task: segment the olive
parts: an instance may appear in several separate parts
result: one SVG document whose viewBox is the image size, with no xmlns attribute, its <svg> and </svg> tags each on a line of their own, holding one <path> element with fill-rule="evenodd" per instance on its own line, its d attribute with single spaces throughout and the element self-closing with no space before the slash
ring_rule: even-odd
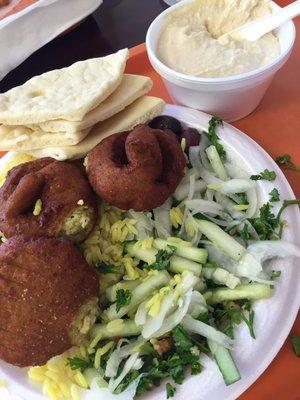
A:
<svg viewBox="0 0 300 400">
<path fill-rule="evenodd" d="M 193 128 L 185 128 L 180 137 L 180 140 L 185 139 L 185 152 L 189 153 L 188 152 L 190 147 L 198 146 L 200 144 L 201 136 L 201 135 L 197 129 Z"/>
<path fill-rule="evenodd" d="M 162 116 L 158 116 L 151 120 L 148 124 L 150 128 L 155 129 L 159 129 L 164 131 L 171 130 L 175 135 L 179 137 L 182 135 L 183 131 L 182 125 L 181 125 L 180 121 L 173 117 L 165 115 L 160 115 Z"/>
</svg>

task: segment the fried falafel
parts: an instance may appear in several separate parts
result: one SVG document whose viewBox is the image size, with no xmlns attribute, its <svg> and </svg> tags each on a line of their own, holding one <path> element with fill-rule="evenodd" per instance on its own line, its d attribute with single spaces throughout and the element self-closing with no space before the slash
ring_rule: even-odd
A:
<svg viewBox="0 0 300 400">
<path fill-rule="evenodd" d="M 48 236 L 65 236 L 77 242 L 84 240 L 92 230 L 97 220 L 97 205 L 96 198 L 83 171 L 76 165 L 65 162 L 60 162 L 50 158 L 45 158 L 25 163 L 15 167 L 9 172 L 5 182 L 0 191 L 0 229 L 6 238 L 20 234 Z"/>
<path fill-rule="evenodd" d="M 87 154 L 87 170 L 89 180 L 95 192 L 105 201 L 124 210 L 132 209 L 136 211 L 147 211 L 162 205 L 175 190 L 183 176 L 186 162 L 183 152 L 174 134 L 151 128 L 146 125 L 139 125 L 130 132 L 117 133 L 105 139 Z"/>
<path fill-rule="evenodd" d="M 99 281 L 97 276 L 86 262 L 81 254 L 70 240 L 62 238 L 28 237 L 23 235 L 10 238 L 0 246 L 0 358 L 10 363 L 21 367 L 33 365 L 42 365 L 50 358 L 67 350 L 74 344 L 79 344 L 87 332 L 87 325 L 92 325 L 96 318 L 97 299 L 99 288 Z"/>
</svg>

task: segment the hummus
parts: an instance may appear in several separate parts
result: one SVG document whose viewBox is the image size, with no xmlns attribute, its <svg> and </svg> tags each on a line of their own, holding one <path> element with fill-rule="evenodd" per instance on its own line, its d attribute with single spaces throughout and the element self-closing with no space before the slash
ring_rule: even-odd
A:
<svg viewBox="0 0 300 400">
<path fill-rule="evenodd" d="M 191 3 L 185 5 L 174 11 L 167 16 L 166 24 L 161 33 L 158 44 L 158 58 L 167 66 L 178 72 L 189 75 L 203 77 L 220 77 L 236 75 L 256 69 L 269 63 L 280 54 L 280 46 L 278 38 L 272 33 L 267 34 L 255 42 L 227 40 L 217 40 L 220 36 L 246 23 L 263 16 L 271 12 L 269 0 L 196 0 Z"/>
</svg>

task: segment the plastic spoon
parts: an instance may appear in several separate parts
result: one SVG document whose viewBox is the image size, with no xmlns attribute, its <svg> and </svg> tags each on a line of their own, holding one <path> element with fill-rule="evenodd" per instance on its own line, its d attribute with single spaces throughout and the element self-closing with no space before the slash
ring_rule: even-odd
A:
<svg viewBox="0 0 300 400">
<path fill-rule="evenodd" d="M 241 41 L 245 40 L 253 42 L 258 40 L 264 35 L 272 31 L 287 21 L 299 15 L 300 15 L 300 0 L 298 0 L 283 8 L 279 10 L 260 18 L 243 25 L 219 37 L 218 40 L 221 42 L 225 41 L 230 38 Z"/>
</svg>

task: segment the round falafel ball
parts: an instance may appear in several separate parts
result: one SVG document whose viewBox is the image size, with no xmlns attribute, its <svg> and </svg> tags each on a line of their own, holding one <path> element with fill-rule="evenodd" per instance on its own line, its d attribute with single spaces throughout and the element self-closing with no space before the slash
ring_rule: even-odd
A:
<svg viewBox="0 0 300 400">
<path fill-rule="evenodd" d="M 96 319 L 99 287 L 99 280 L 96 274 L 86 262 L 81 254 L 70 240 L 62 238 L 28 237 L 21 235 L 10 238 L 0 246 L 0 357 L 7 362 L 20 367 L 43 364 L 52 357 L 62 353 L 75 344 L 79 345 L 88 333 L 88 328 L 92 326 Z"/>
<path fill-rule="evenodd" d="M 83 171 L 75 164 L 64 162 L 60 162 L 50 158 L 43 158 L 19 165 L 13 168 L 9 173 L 4 184 L 0 190 L 0 230 L 6 238 L 20 234 L 46 236 L 65 236 L 76 242 L 82 242 L 92 230 L 97 220 L 98 214 L 96 197 Z"/>
</svg>

